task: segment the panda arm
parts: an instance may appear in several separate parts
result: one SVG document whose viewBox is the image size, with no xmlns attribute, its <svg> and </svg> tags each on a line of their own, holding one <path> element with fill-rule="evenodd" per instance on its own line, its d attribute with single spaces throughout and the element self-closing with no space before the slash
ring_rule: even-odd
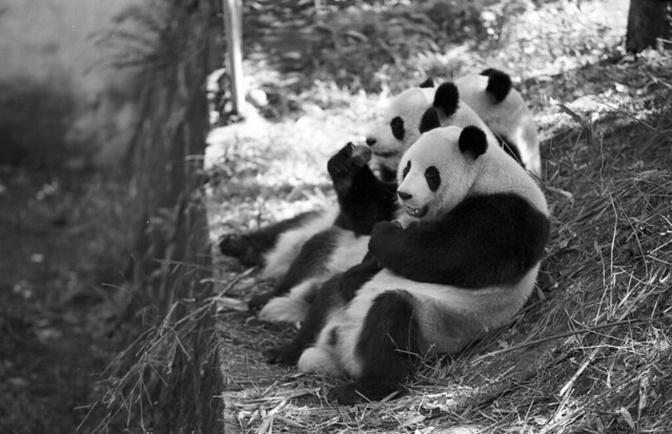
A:
<svg viewBox="0 0 672 434">
<path fill-rule="evenodd" d="M 393 216 L 396 198 L 396 185 L 383 182 L 374 175 L 370 167 L 366 164 L 370 155 L 363 155 L 357 151 L 363 147 L 355 147 L 349 143 L 336 153 L 329 161 L 327 167 L 335 189 L 340 207 L 340 212 L 334 224 L 346 230 L 351 230 L 358 234 L 370 234 L 374 224 L 380 221 L 390 220 Z"/>
<path fill-rule="evenodd" d="M 549 225 L 548 218 L 529 204 L 526 200 L 515 194 L 502 193 L 477 196 L 466 199 L 438 221 L 409 227 L 404 230 L 390 223 L 382 222 L 374 228 L 369 246 L 370 250 L 385 267 L 398 274 L 409 279 L 422 282 L 453 285 L 468 288 L 477 288 L 497 284 L 515 284 L 536 263 L 540 260 L 548 237 Z"/>
<path fill-rule="evenodd" d="M 369 251 L 361 263 L 354 266 L 349 269 L 342 274 L 339 279 L 339 291 L 343 299 L 348 302 L 355 297 L 356 293 L 361 287 L 378 273 L 383 267 L 381 263 Z"/>
</svg>

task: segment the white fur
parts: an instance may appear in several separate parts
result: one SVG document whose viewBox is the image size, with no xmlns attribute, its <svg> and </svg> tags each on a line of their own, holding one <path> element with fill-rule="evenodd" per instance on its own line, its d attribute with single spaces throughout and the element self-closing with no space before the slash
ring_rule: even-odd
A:
<svg viewBox="0 0 672 434">
<path fill-rule="evenodd" d="M 279 237 L 275 247 L 265 254 L 265 266 L 260 276 L 265 279 L 277 279 L 285 274 L 307 240 L 317 233 L 327 229 L 332 226 L 338 214 L 338 207 L 332 206 L 304 223 L 300 226 L 282 233 Z"/>
<path fill-rule="evenodd" d="M 343 374 L 338 362 L 335 353 L 328 351 L 326 348 L 314 346 L 307 349 L 302 353 L 297 364 L 297 366 L 300 372 L 308 372 L 320 375 L 339 376 Z"/>
<path fill-rule="evenodd" d="M 287 296 L 276 297 L 270 300 L 259 313 L 258 318 L 261 320 L 271 322 L 283 322 L 294 323 L 302 321 L 307 313 L 309 306 L 305 300 L 308 293 L 321 283 L 323 279 L 317 279 L 313 278 L 305 281 L 291 289 Z"/>
<path fill-rule="evenodd" d="M 510 90 L 505 99 L 498 103 L 493 103 L 492 96 L 485 92 L 488 82 L 488 76 L 482 75 L 468 75 L 453 81 L 458 88 L 460 99 L 464 101 L 478 114 L 494 133 L 504 137 L 518 148 L 522 161 L 526 168 L 538 177 L 541 177 L 541 165 L 537 127 L 532 115 L 519 92 L 514 89 Z"/>
</svg>

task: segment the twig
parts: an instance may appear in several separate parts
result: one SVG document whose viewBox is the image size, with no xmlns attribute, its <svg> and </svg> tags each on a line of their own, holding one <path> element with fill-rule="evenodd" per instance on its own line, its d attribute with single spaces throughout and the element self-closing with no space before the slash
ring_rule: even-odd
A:
<svg viewBox="0 0 672 434">
<path fill-rule="evenodd" d="M 652 321 L 656 318 L 641 318 L 639 319 L 628 320 L 605 324 L 593 327 L 585 328 L 569 332 L 562 333 L 519 344 L 515 346 L 492 352 L 481 356 L 475 359 L 474 362 L 475 363 L 483 359 L 506 353 L 531 346 L 566 337 L 584 333 L 594 332 L 601 329 L 618 326 L 620 325 L 641 323 L 642 322 Z"/>
</svg>

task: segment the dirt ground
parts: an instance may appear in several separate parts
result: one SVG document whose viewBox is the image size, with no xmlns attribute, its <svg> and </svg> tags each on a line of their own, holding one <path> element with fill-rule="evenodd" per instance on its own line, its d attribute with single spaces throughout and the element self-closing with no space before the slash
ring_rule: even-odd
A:
<svg viewBox="0 0 672 434">
<path fill-rule="evenodd" d="M 87 173 L 63 171 L 59 173 L 2 167 L 0 171 L 0 337 L 0 433 L 72 433 L 82 421 L 95 388 L 95 384 L 111 355 L 108 345 L 112 342 L 113 329 L 111 296 L 99 283 L 113 281 L 118 261 L 97 254 L 104 250 L 110 240 L 100 236 L 98 224 L 106 219 L 103 215 L 96 216 L 98 196 L 105 193 L 97 176 Z"/>
</svg>

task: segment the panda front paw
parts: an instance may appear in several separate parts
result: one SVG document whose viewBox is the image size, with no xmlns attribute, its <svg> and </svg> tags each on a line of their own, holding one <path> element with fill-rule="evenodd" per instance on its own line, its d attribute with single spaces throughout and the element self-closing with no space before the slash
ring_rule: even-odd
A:
<svg viewBox="0 0 672 434">
<path fill-rule="evenodd" d="M 296 349 L 293 345 L 289 344 L 272 348 L 265 351 L 264 356 L 266 360 L 269 364 L 277 364 L 287 366 L 292 366 L 296 365 L 298 361 L 301 354 L 301 350 Z"/>
<path fill-rule="evenodd" d="M 248 303 L 248 309 L 251 311 L 257 311 L 262 309 L 271 299 L 275 297 L 275 294 L 272 290 L 267 292 L 253 296 Z"/>
<path fill-rule="evenodd" d="M 398 222 L 392 222 L 384 221 L 375 224 L 372 230 L 368 246 L 369 250 L 385 267 L 389 267 L 394 263 L 398 262 L 399 259 L 408 248 L 406 244 L 406 234 L 401 226 Z"/>
<path fill-rule="evenodd" d="M 259 249 L 256 247 L 254 242 L 244 235 L 234 234 L 228 234 L 221 237 L 219 241 L 219 246 L 220 252 L 224 255 L 236 258 L 245 266 L 255 266 L 263 264 L 263 257 Z"/>
<path fill-rule="evenodd" d="M 382 221 L 375 224 L 372 229 L 369 247 L 373 245 L 377 244 L 381 241 L 389 242 L 391 237 L 403 233 L 403 229 L 400 223 L 395 221 L 391 222 L 386 221 Z M 374 255 L 377 252 L 373 251 Z"/>
<path fill-rule="evenodd" d="M 367 146 L 359 145 L 357 146 L 350 142 L 329 159 L 327 166 L 327 170 L 332 179 L 335 188 L 337 192 L 346 191 L 349 189 L 352 183 L 352 177 L 362 168 L 367 164 L 371 157 L 371 151 Z"/>
</svg>

